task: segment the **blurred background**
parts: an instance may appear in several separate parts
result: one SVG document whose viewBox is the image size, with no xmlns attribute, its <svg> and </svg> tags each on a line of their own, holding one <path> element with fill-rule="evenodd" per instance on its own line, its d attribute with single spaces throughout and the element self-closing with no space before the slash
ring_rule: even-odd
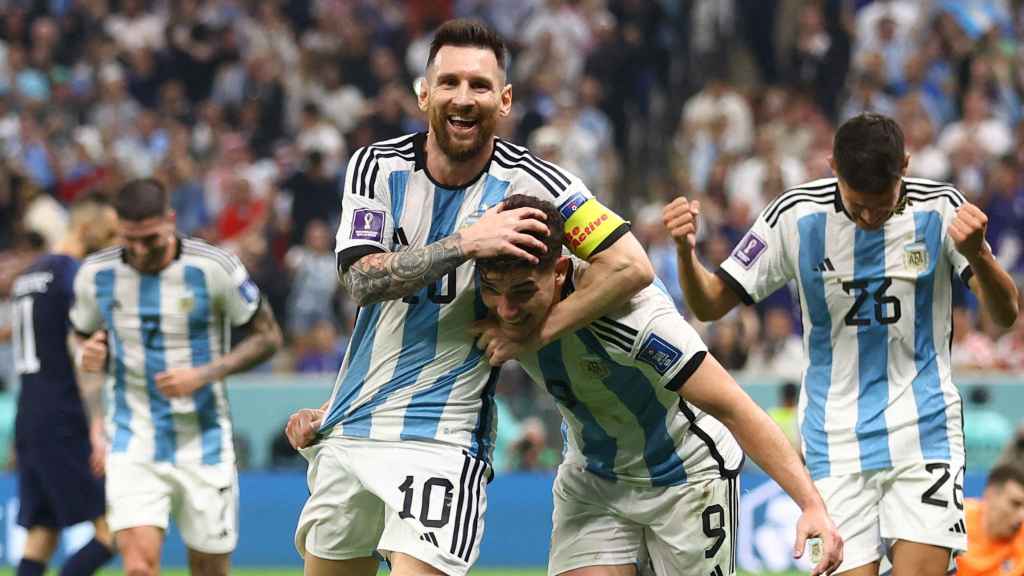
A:
<svg viewBox="0 0 1024 576">
<path fill-rule="evenodd" d="M 577 174 L 603 202 L 628 217 L 683 314 L 688 316 L 678 285 L 674 247 L 660 223 L 661 206 L 679 194 L 701 199 L 704 209 L 699 251 L 710 266 L 719 264 L 769 200 L 796 183 L 831 175 L 826 162 L 836 124 L 867 109 L 895 116 L 906 133 L 911 175 L 952 182 L 989 215 L 988 241 L 1021 286 L 1024 277 L 1024 51 L 1024 0 L 997 0 L 0 0 L 0 466 L 10 469 L 16 382 L 7 338 L 10 283 L 36 249 L 52 245 L 65 234 L 67 203 L 84 194 L 112 194 L 126 178 L 157 177 L 170 188 L 179 230 L 237 252 L 268 299 L 287 334 L 288 348 L 267 365 L 230 383 L 241 467 L 260 479 L 266 470 L 292 470 L 295 509 L 285 509 L 283 532 L 289 533 L 306 492 L 300 476 L 306 465 L 279 434 L 292 408 L 320 405 L 328 396 L 350 333 L 355 309 L 337 284 L 332 243 L 341 208 L 342 177 L 351 152 L 368 143 L 427 128 L 411 87 L 424 68 L 432 29 L 450 17 L 479 17 L 497 28 L 510 44 L 514 108 L 498 133 Z M 969 470 L 984 475 L 1024 417 L 1024 321 L 999 331 L 959 284 L 952 358 L 965 399 Z M 783 289 L 761 305 L 736 311 L 722 321 L 698 327 L 713 352 L 785 429 L 795 435 L 794 396 L 803 359 L 797 296 Z M 514 363 L 505 366 L 498 389 L 499 441 L 494 463 L 500 479 L 538 483 L 537 506 L 549 505 L 550 474 L 561 458 L 560 420 L 550 400 Z M 760 530 L 775 511 L 751 512 L 750 530 Z M 288 563 L 297 561 L 287 537 L 274 543 Z M 493 510 L 488 530 L 500 530 L 501 515 Z M 765 554 L 752 548 L 750 561 L 767 562 Z M 550 521 L 539 507 L 538 533 Z"/>
</svg>

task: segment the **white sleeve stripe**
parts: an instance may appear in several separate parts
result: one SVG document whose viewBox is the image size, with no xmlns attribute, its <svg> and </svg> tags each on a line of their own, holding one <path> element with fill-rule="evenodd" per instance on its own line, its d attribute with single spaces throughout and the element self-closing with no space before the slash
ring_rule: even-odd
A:
<svg viewBox="0 0 1024 576">
<path fill-rule="evenodd" d="M 217 262 L 227 273 L 232 274 L 240 267 L 240 263 L 235 260 L 230 254 L 216 249 L 212 247 L 208 247 L 196 244 L 189 244 L 185 243 L 182 248 L 182 253 L 201 258 L 205 258 Z"/>
<path fill-rule="evenodd" d="M 346 188 L 346 193 L 350 195 L 360 195 L 357 186 L 357 176 L 359 172 L 359 168 L 362 161 L 368 152 L 368 148 L 364 147 L 357 151 L 350 160 L 352 167 L 350 168 L 351 174 L 351 179 L 349 184 Z"/>
<path fill-rule="evenodd" d="M 619 329 L 625 333 L 633 336 L 634 337 L 639 333 L 636 329 L 626 324 L 617 321 L 609 317 L 605 316 L 600 318 L 595 321 L 602 322 L 606 323 L 611 326 Z"/>
<path fill-rule="evenodd" d="M 926 187 L 914 184 L 907 184 L 906 187 L 908 193 L 912 192 L 922 196 L 929 195 L 936 195 L 945 192 L 951 193 L 954 196 L 959 200 L 961 204 L 967 199 L 955 188 L 951 186 L 931 187 Z"/>
<path fill-rule="evenodd" d="M 905 177 L 903 179 L 906 184 L 924 187 L 952 187 L 954 184 L 947 182 L 942 182 L 923 178 Z"/>
<path fill-rule="evenodd" d="M 355 158 L 350 185 L 350 193 L 362 196 L 374 197 L 373 187 L 376 181 L 376 176 L 378 169 L 379 153 L 387 152 L 392 156 L 398 156 L 406 160 L 414 159 L 413 150 L 413 142 L 416 136 L 412 134 L 399 141 L 388 144 L 374 144 L 360 149 Z"/>
<path fill-rule="evenodd" d="M 567 188 L 571 183 L 571 180 L 564 171 L 564 170 L 554 164 L 540 158 L 531 153 L 527 148 L 512 144 L 500 139 L 496 140 L 496 148 L 504 150 L 509 157 L 515 159 L 524 159 L 530 162 L 540 170 L 559 181 Z"/>
<path fill-rule="evenodd" d="M 607 332 L 607 329 L 593 322 L 590 327 L 596 336 L 600 339 L 614 345 L 627 353 L 632 353 L 632 341 L 623 341 L 619 335 Z"/>
<path fill-rule="evenodd" d="M 811 203 L 821 205 L 832 205 L 836 203 L 836 193 L 835 191 L 822 195 L 804 195 L 802 194 L 794 196 L 791 201 L 777 206 L 777 210 L 774 215 L 767 216 L 765 220 L 769 227 L 774 228 L 783 213 L 800 204 L 805 203 Z"/>
<path fill-rule="evenodd" d="M 835 186 L 837 181 L 833 178 L 813 181 L 787 189 L 780 194 L 768 204 L 762 213 L 766 212 L 793 195 L 800 193 L 826 190 Z"/>
<path fill-rule="evenodd" d="M 926 196 L 913 193 L 908 193 L 907 198 L 915 203 L 920 202 L 936 201 L 944 199 L 948 200 L 955 208 L 959 208 L 963 204 L 956 197 L 948 193 Z"/>
<path fill-rule="evenodd" d="M 519 168 L 528 174 L 539 183 L 555 198 L 559 198 L 559 191 L 546 179 L 536 172 L 527 164 L 521 161 L 517 162 L 508 160 L 503 158 L 499 149 L 496 148 L 493 160 L 499 165 L 505 168 L 514 170 Z M 564 186 L 560 189 L 564 191 Z"/>
</svg>

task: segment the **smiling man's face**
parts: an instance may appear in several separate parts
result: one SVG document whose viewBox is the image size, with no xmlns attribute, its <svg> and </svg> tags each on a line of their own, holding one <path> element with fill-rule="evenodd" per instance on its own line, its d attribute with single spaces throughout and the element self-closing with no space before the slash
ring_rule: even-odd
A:
<svg viewBox="0 0 1024 576">
<path fill-rule="evenodd" d="M 420 95 L 420 103 L 427 111 L 431 129 L 443 153 L 452 161 L 463 162 L 473 158 L 482 151 L 494 135 L 498 117 L 507 115 L 511 107 L 511 87 L 505 83 L 504 73 L 492 51 L 487 48 L 455 46 L 440 47 L 428 71 L 426 88 Z"/>
<path fill-rule="evenodd" d="M 534 333 L 544 321 L 561 290 L 568 268 L 569 260 L 565 257 L 560 257 L 557 261 L 546 269 L 522 266 L 504 270 L 480 270 L 481 295 L 484 304 L 496 317 L 503 331 L 512 338 L 523 339 Z"/>
</svg>

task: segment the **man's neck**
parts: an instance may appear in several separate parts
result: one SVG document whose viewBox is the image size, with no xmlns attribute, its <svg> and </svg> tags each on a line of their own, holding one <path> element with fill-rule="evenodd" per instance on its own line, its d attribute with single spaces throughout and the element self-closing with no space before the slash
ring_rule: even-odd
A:
<svg viewBox="0 0 1024 576">
<path fill-rule="evenodd" d="M 493 138 L 482 148 L 478 154 L 467 160 L 459 162 L 452 161 L 441 149 L 436 140 L 435 133 L 431 130 L 428 134 L 425 146 L 426 162 L 426 167 L 431 177 L 442 185 L 454 188 L 463 186 L 480 174 L 490 159 L 494 145 Z"/>
<path fill-rule="evenodd" d="M 57 244 L 53 250 L 53 254 L 59 254 L 68 256 L 80 260 L 86 256 L 84 244 L 72 233 L 69 233 Z"/>
</svg>

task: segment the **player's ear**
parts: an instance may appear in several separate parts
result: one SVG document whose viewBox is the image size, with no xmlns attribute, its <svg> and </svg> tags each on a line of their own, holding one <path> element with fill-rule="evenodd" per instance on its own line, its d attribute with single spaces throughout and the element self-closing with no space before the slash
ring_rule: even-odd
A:
<svg viewBox="0 0 1024 576">
<path fill-rule="evenodd" d="M 565 256 L 559 256 L 559 257 L 555 264 L 555 272 L 556 282 L 559 287 L 561 287 L 566 278 L 570 262 L 569 258 Z"/>
<path fill-rule="evenodd" d="M 428 102 L 428 90 L 427 79 L 421 76 L 414 81 L 414 90 L 417 96 L 417 103 L 420 110 L 426 113 Z"/>
<path fill-rule="evenodd" d="M 512 107 L 512 88 L 511 84 L 506 84 L 502 89 L 500 96 L 500 102 L 499 115 L 502 117 L 506 117 L 510 114 Z"/>
<path fill-rule="evenodd" d="M 838 176 L 837 168 L 834 156 L 829 155 L 826 160 L 830 168 L 835 175 Z"/>
<path fill-rule="evenodd" d="M 909 166 L 910 158 L 911 157 L 909 153 L 905 153 L 905 156 L 901 168 L 901 176 L 905 176 L 907 172 Z"/>
</svg>

